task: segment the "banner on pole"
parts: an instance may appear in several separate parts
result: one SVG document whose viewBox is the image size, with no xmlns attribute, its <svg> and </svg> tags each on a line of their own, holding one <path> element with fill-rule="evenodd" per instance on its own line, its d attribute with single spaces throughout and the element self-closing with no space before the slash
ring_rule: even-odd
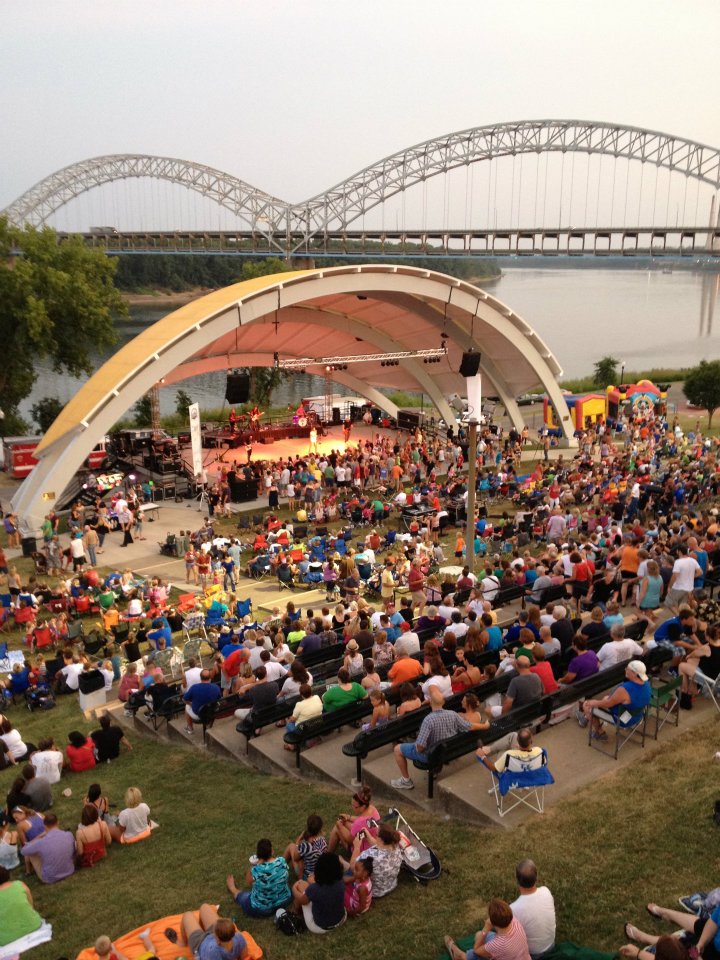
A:
<svg viewBox="0 0 720 960">
<path fill-rule="evenodd" d="M 196 478 L 202 474 L 203 466 L 201 428 L 200 411 L 198 403 L 194 403 L 189 406 L 190 432 L 192 455 L 193 474 Z"/>
</svg>

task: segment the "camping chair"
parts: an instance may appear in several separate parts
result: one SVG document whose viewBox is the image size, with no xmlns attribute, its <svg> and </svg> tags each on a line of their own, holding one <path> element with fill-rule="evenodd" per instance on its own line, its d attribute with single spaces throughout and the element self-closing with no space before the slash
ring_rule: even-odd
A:
<svg viewBox="0 0 720 960">
<path fill-rule="evenodd" d="M 592 739 L 593 723 L 588 723 L 588 745 L 601 752 L 617 760 L 619 753 L 623 746 L 635 736 L 639 736 L 641 747 L 645 746 L 648 706 L 635 711 L 628 710 L 626 705 L 620 704 L 617 716 L 599 708 L 592 709 L 593 716 L 598 718 L 614 730 L 614 749 L 612 753 L 602 747 L 603 740 Z"/>
<path fill-rule="evenodd" d="M 271 566 L 269 557 L 266 555 L 259 555 L 250 565 L 250 574 L 252 579 L 258 580 L 262 580 L 271 574 Z"/>
<path fill-rule="evenodd" d="M 13 625 L 11 621 L 11 610 L 8 608 L 0 607 L 0 633 L 5 632 L 10 632 Z"/>
<path fill-rule="evenodd" d="M 11 594 L 0 594 L 0 607 L 6 609 L 10 609 L 12 605 L 12 598 Z"/>
<path fill-rule="evenodd" d="M 46 647 L 52 647 L 54 643 L 51 631 L 48 625 L 35 627 L 29 637 L 29 642 L 31 647 L 34 651 L 38 651 Z"/>
<path fill-rule="evenodd" d="M 720 673 L 714 681 L 708 677 L 698 668 L 697 668 L 693 678 L 694 681 L 703 695 L 710 698 L 716 707 L 720 712 L 720 703 L 718 699 L 720 695 Z"/>
<path fill-rule="evenodd" d="M 235 616 L 240 620 L 247 616 L 252 616 L 252 600 L 249 598 L 245 600 L 238 600 L 236 604 Z"/>
<path fill-rule="evenodd" d="M 207 635 L 205 627 L 205 617 L 202 612 L 195 612 L 188 615 L 185 619 L 182 626 L 183 634 L 185 638 L 186 644 L 191 641 L 191 634 L 195 632 L 202 638 L 207 639 Z"/>
<path fill-rule="evenodd" d="M 192 593 L 186 593 L 179 596 L 176 608 L 179 613 L 183 613 L 193 609 L 198 598 L 196 594 Z"/>
<path fill-rule="evenodd" d="M 653 737 L 657 741 L 659 732 L 668 720 L 674 717 L 674 725 L 679 726 L 679 700 L 680 688 L 682 681 L 681 677 L 671 678 L 667 681 L 657 681 L 654 677 L 651 681 L 652 692 L 648 710 L 649 718 L 655 720 L 655 726 Z"/>
<path fill-rule="evenodd" d="M 250 519 L 246 516 L 240 516 L 237 525 L 237 529 L 243 531 L 250 531 L 251 527 Z"/>
<path fill-rule="evenodd" d="M 160 549 L 160 554 L 173 557 L 178 557 L 177 544 L 177 538 L 175 534 L 169 533 L 166 537 L 166 541 L 163 543 L 159 542 L 158 545 Z"/>
<path fill-rule="evenodd" d="M 49 566 L 47 557 L 42 553 L 38 551 L 34 551 L 32 554 L 32 558 L 35 566 L 35 573 L 47 575 Z"/>
<path fill-rule="evenodd" d="M 67 640 L 72 642 L 82 637 L 84 631 L 82 621 L 70 621 L 67 626 Z"/>
<path fill-rule="evenodd" d="M 12 668 L 9 656 L 8 643 L 4 640 L 0 645 L 0 672 L 10 672 Z"/>
<path fill-rule="evenodd" d="M 191 658 L 195 658 L 202 666 L 201 650 L 203 639 L 199 637 L 192 639 L 188 639 L 183 646 L 182 657 L 183 661 L 186 662 Z"/>
<path fill-rule="evenodd" d="M 545 785 L 552 785 L 555 781 L 547 766 L 547 751 L 543 748 L 540 754 L 527 760 L 510 755 L 506 759 L 506 768 L 501 772 L 491 771 L 492 786 L 490 792 L 494 794 L 499 816 L 503 817 L 522 803 L 541 815 L 544 811 L 544 801 Z"/>
</svg>

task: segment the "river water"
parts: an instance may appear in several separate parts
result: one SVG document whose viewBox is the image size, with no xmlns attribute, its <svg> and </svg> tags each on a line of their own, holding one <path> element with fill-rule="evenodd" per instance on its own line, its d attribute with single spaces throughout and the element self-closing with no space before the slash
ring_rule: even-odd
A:
<svg viewBox="0 0 720 960">
<path fill-rule="evenodd" d="M 504 271 L 501 279 L 485 285 L 487 290 L 511 307 L 537 331 L 560 362 L 567 377 L 590 375 L 594 362 L 609 353 L 625 363 L 627 369 L 691 366 L 703 359 L 720 358 L 720 275 L 676 271 L 672 273 L 641 270 L 549 269 L 515 268 Z M 161 412 L 174 412 L 176 390 L 181 387 L 205 408 L 221 406 L 224 394 L 225 374 L 219 371 L 161 389 Z M 37 399 L 51 395 L 66 403 L 82 382 L 41 367 L 33 393 L 21 406 L 21 413 L 29 419 L 29 409 Z M 295 375 L 279 387 L 272 398 L 275 404 L 295 403 L 303 396 L 323 393 L 324 380 L 306 375 Z M 136 307 L 119 329 L 121 346 L 145 327 L 170 311 L 160 308 Z M 717 321 L 713 326 L 712 313 L 718 307 Z"/>
</svg>

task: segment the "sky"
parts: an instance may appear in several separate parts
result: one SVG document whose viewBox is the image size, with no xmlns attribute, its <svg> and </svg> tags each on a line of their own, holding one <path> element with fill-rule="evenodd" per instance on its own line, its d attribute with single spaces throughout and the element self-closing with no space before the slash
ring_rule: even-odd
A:
<svg viewBox="0 0 720 960">
<path fill-rule="evenodd" d="M 548 117 L 604 120 L 662 130 L 720 147 L 720 115 L 716 93 L 716 45 L 720 30 L 720 4 L 715 0 L 531 0 L 365 0 L 361 2 L 260 0 L 124 0 L 118 4 L 91 0 L 4 2 L 0 35 L 0 130 L 0 209 L 54 170 L 86 158 L 109 153 L 144 153 L 178 157 L 218 167 L 293 203 L 309 197 L 382 157 L 417 142 L 452 131 L 493 122 Z"/>
</svg>

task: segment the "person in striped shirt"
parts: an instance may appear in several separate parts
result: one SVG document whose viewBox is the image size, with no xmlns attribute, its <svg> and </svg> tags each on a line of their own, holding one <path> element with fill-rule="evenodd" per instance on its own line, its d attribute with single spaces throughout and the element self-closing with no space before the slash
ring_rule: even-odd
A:
<svg viewBox="0 0 720 960">
<path fill-rule="evenodd" d="M 478 960 L 478 958 L 489 958 L 489 960 L 530 960 L 527 938 L 523 927 L 513 915 L 512 909 L 508 903 L 498 898 L 493 898 L 488 905 L 488 917 L 482 930 L 478 931 L 472 948 L 467 951 L 461 950 L 449 935 L 443 939 L 451 960 Z"/>
</svg>

